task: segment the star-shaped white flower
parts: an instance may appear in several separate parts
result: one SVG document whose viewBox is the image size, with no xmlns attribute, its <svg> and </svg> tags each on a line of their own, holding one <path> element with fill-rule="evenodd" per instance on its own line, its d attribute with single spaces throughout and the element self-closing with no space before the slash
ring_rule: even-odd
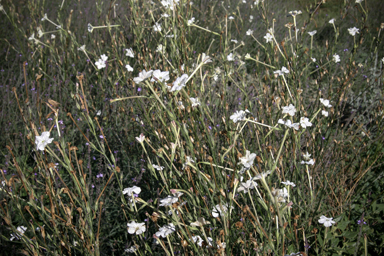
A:
<svg viewBox="0 0 384 256">
<path fill-rule="evenodd" d="M 322 110 L 322 112 L 321 112 L 323 116 L 328 117 L 328 115 L 329 115 L 327 111 Z"/>
<path fill-rule="evenodd" d="M 141 188 L 136 186 L 132 186 L 134 187 L 125 188 L 123 191 L 124 196 L 126 194 L 130 197 L 132 197 L 133 194 L 138 194 L 136 195 L 140 194 L 141 190 Z"/>
<path fill-rule="evenodd" d="M 231 53 L 227 56 L 227 60 L 230 61 L 234 61 L 234 58 L 233 53 Z"/>
<path fill-rule="evenodd" d="M 193 16 L 191 19 L 187 21 L 187 25 L 190 26 L 195 22 L 195 18 Z"/>
<path fill-rule="evenodd" d="M 313 31 L 307 33 L 311 36 L 314 36 L 317 32 L 317 30 L 313 30 L 315 31 Z"/>
<path fill-rule="evenodd" d="M 257 183 L 254 182 L 253 179 L 250 179 L 245 182 L 240 184 L 238 189 L 236 190 L 239 192 L 243 191 L 245 194 L 249 192 L 251 189 L 255 188 L 256 185 L 257 187 Z"/>
<path fill-rule="evenodd" d="M 249 150 L 246 150 L 246 154 L 245 156 L 240 158 L 240 163 L 238 164 L 243 164 L 244 167 L 249 169 L 253 164 L 255 157 L 256 159 L 256 154 L 254 153 L 251 154 Z"/>
<path fill-rule="evenodd" d="M 334 222 L 332 217 L 330 218 L 325 217 L 327 216 L 322 215 L 318 221 L 320 224 L 324 224 L 325 227 L 331 227 L 334 223 L 335 225 L 335 220 Z"/>
<path fill-rule="evenodd" d="M 132 223 L 127 223 L 128 229 L 128 233 L 130 234 L 134 234 L 139 235 L 145 232 L 146 229 L 145 224 L 146 223 L 137 223 L 134 221 L 130 222 Z"/>
<path fill-rule="evenodd" d="M 128 64 L 125 66 L 128 72 L 132 72 L 133 71 L 133 67 L 132 67 Z"/>
<path fill-rule="evenodd" d="M 192 104 L 192 107 L 198 107 L 196 106 L 200 105 L 199 99 L 197 98 L 189 98 Z"/>
<path fill-rule="evenodd" d="M 25 232 L 27 229 L 27 227 L 22 226 L 18 226 L 20 227 L 17 227 L 17 233 L 15 234 L 11 234 L 11 236 L 10 240 L 13 241 L 14 239 L 18 239 L 17 240 L 21 238 L 21 237 Z"/>
<path fill-rule="evenodd" d="M 152 165 L 156 170 L 161 171 L 165 168 L 163 166 L 159 166 L 154 164 Z"/>
<path fill-rule="evenodd" d="M 160 203 L 162 203 L 158 206 L 170 206 L 178 201 L 178 197 L 176 196 L 170 196 L 169 194 L 166 198 L 162 199 L 160 199 Z"/>
<path fill-rule="evenodd" d="M 228 205 L 226 204 L 222 204 L 220 207 L 220 204 L 219 204 L 214 207 L 213 208 L 212 212 L 212 216 L 216 218 L 217 217 L 218 217 L 224 213 L 228 211 Z M 230 208 L 233 209 L 233 207 Z"/>
<path fill-rule="evenodd" d="M 359 29 L 355 27 L 351 28 L 349 28 L 348 31 L 350 35 L 355 36 L 357 32 L 358 33 L 359 33 Z"/>
<path fill-rule="evenodd" d="M 335 24 L 333 23 L 337 20 L 333 18 L 330 20 L 329 21 L 330 24 Z"/>
<path fill-rule="evenodd" d="M 162 237 L 165 238 L 170 234 L 174 232 L 176 230 L 174 224 L 172 223 L 169 224 L 164 226 L 160 228 L 158 232 L 157 232 L 154 234 L 158 237 Z"/>
<path fill-rule="evenodd" d="M 170 90 L 170 92 L 177 91 L 181 90 L 186 84 L 187 79 L 188 81 L 188 76 L 187 74 L 183 74 L 182 76 L 177 78 L 173 83 L 173 87 Z"/>
<path fill-rule="evenodd" d="M 340 62 L 340 56 L 338 54 L 334 54 L 333 57 L 333 61 L 336 63 Z"/>
<path fill-rule="evenodd" d="M 153 71 L 151 82 L 158 82 L 156 81 L 164 82 L 169 80 L 170 79 L 169 75 L 169 71 L 165 71 L 163 72 L 159 70 L 154 70 L 156 71 Z"/>
<path fill-rule="evenodd" d="M 147 79 L 150 78 L 153 72 L 153 70 L 151 70 L 147 72 L 146 70 L 141 70 L 143 71 L 139 73 L 139 76 L 134 78 L 133 81 L 137 84 L 138 84 Z"/>
<path fill-rule="evenodd" d="M 288 74 L 289 72 L 289 70 L 285 67 L 283 66 L 281 70 L 274 71 L 274 74 L 279 74 L 277 75 L 281 76 L 285 74 Z"/>
<path fill-rule="evenodd" d="M 142 132 L 139 137 L 136 137 L 136 140 L 138 140 L 138 142 L 143 143 L 144 139 L 145 141 L 145 137 Z"/>
<path fill-rule="evenodd" d="M 266 43 L 271 42 L 273 42 L 273 38 L 272 34 L 268 33 L 264 36 L 264 37 L 266 41 Z"/>
<path fill-rule="evenodd" d="M 36 147 L 37 145 L 37 150 L 44 151 L 45 147 L 54 140 L 52 139 L 54 138 L 49 138 L 50 134 L 50 132 L 46 131 L 44 132 L 43 132 L 41 136 L 36 136 L 35 141 Z"/>
<path fill-rule="evenodd" d="M 253 34 L 253 30 L 249 29 L 246 31 L 246 35 L 250 36 L 251 35 Z"/>
<path fill-rule="evenodd" d="M 333 106 L 329 104 L 330 102 L 331 101 L 321 98 L 320 98 L 320 101 L 324 106 L 328 108 L 332 107 Z"/>
<path fill-rule="evenodd" d="M 251 113 L 247 110 L 243 111 L 244 110 L 239 110 L 241 111 L 237 111 L 229 117 L 231 118 L 229 119 L 233 120 L 234 123 L 236 123 L 236 122 L 244 120 L 246 116 L 246 113 Z"/>
<path fill-rule="evenodd" d="M 294 116 L 296 111 L 295 105 L 294 107 L 291 103 L 289 106 L 282 107 L 283 111 L 281 112 L 284 114 L 286 113 L 290 115 L 290 116 Z"/>
<path fill-rule="evenodd" d="M 161 24 L 160 24 L 156 22 L 154 26 L 153 25 L 154 32 L 161 32 L 162 28 L 161 29 Z"/>
<path fill-rule="evenodd" d="M 283 184 L 287 186 L 290 186 L 295 187 L 296 186 L 295 183 L 292 182 L 288 180 L 285 182 L 280 182 Z"/>
<path fill-rule="evenodd" d="M 131 47 L 130 49 L 126 49 L 127 53 L 126 51 L 126 56 L 128 56 L 132 58 L 134 58 L 134 53 Z"/>
<path fill-rule="evenodd" d="M 309 119 L 305 117 L 301 117 L 300 122 L 301 127 L 304 128 L 312 126 L 312 124 L 309 120 Z"/>
</svg>

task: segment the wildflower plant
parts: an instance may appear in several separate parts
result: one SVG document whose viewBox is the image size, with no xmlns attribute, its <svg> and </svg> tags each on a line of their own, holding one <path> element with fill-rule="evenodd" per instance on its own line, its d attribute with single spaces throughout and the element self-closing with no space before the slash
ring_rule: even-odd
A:
<svg viewBox="0 0 384 256">
<path fill-rule="evenodd" d="M 136 255 L 298 255 L 364 254 L 371 250 L 378 255 L 382 252 L 379 228 L 370 223 L 383 223 L 378 216 L 382 211 L 380 167 L 383 155 L 382 94 L 379 86 L 382 79 L 382 50 L 380 43 L 384 26 L 375 23 L 363 1 L 345 1 L 344 6 L 327 17 L 315 14 L 323 6 L 323 1 L 287 13 L 272 1 L 118 1 L 111 4 L 98 1 L 87 10 L 87 3 L 70 0 L 41 17 L 48 4 L 30 1 L 26 7 L 33 22 L 23 20 L 12 2 L 2 5 L 0 14 L 18 36 L 7 47 L 17 61 L 5 64 L 7 72 L 0 72 L 4 87 L 12 80 L 16 87 L 0 91 L 4 99 L 2 124 L 6 132 L 0 168 L 0 215 L 3 221 L 0 246 L 16 248 L 25 255 L 96 255 L 132 253 Z M 44 31 L 55 31 L 55 40 L 47 37 Z M 72 4 L 79 7 L 67 12 Z M 365 192 L 372 184 L 372 194 Z M 5 51 L 6 61 L 12 56 Z"/>
</svg>

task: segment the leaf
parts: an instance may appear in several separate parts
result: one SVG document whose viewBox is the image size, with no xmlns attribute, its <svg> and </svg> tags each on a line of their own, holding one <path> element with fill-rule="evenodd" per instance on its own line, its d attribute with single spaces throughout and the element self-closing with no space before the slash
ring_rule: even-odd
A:
<svg viewBox="0 0 384 256">
<path fill-rule="evenodd" d="M 342 221 L 338 222 L 337 227 L 338 228 L 343 231 L 345 230 L 348 225 L 351 221 L 347 220 Z"/>
</svg>

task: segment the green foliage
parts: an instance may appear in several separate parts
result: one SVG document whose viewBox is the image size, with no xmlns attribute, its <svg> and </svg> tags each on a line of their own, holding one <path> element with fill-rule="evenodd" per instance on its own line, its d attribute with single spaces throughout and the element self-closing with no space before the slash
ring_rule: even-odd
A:
<svg viewBox="0 0 384 256">
<path fill-rule="evenodd" d="M 0 227 L 0 247 L 9 252 L 27 255 L 121 255 L 131 250 L 140 255 L 293 255 L 300 252 L 310 255 L 380 255 L 383 250 L 383 127 L 383 25 L 376 21 L 380 2 L 364 1 L 360 4 L 353 1 L 318 1 L 286 3 L 279 1 L 180 1 L 171 7 L 158 1 L 63 1 L 53 5 L 48 1 L 22 1 L 18 4 L 5 0 L 3 5 L 0 47 L 1 85 L 1 126 L 5 133 L 1 138 L 0 213 L 3 223 Z M 169 80 L 153 79 L 137 80 L 143 70 L 169 71 Z M 38 151 L 36 143 L 44 131 L 49 131 L 53 142 Z M 182 88 L 172 89 L 183 74 L 189 76 Z M 322 215 L 334 219 L 332 225 L 323 225 L 318 221 Z M 143 222 L 141 235 L 132 225 Z M 354 27 L 360 32 L 353 37 L 347 30 Z M 294 115 L 285 110 L 291 103 L 295 109 Z M 135 57 L 128 57 L 127 49 L 132 49 Z M 295 8 L 303 13 L 290 15 Z M 342 61 L 335 64 L 336 53 Z M 333 25 L 328 22 L 331 18 L 337 19 Z M 191 98 L 199 99 L 198 106 Z M 307 33 L 316 30 L 312 37 Z M 265 39 L 269 32 L 271 41 Z"/>
</svg>

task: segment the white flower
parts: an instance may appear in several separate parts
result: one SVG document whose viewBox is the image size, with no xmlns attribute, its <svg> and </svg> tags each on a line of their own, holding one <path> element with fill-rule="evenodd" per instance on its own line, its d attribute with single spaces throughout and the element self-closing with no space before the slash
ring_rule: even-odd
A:
<svg viewBox="0 0 384 256">
<path fill-rule="evenodd" d="M 160 24 L 156 22 L 154 26 L 153 25 L 154 32 L 161 32 L 162 28 L 161 30 L 161 24 Z"/>
<path fill-rule="evenodd" d="M 170 234 L 174 232 L 176 230 L 174 224 L 172 223 L 169 224 L 164 226 L 160 228 L 158 232 L 157 232 L 154 234 L 158 237 L 162 237 L 165 238 Z"/>
<path fill-rule="evenodd" d="M 302 12 L 300 9 L 299 11 L 295 10 L 296 11 L 291 11 L 288 13 L 295 17 L 296 16 L 302 13 Z"/>
<path fill-rule="evenodd" d="M 334 223 L 335 225 L 335 220 L 334 222 L 332 217 L 330 218 L 328 218 L 323 215 L 322 215 L 318 221 L 320 224 L 324 224 L 325 227 L 331 227 Z"/>
<path fill-rule="evenodd" d="M 105 62 L 101 59 L 100 59 L 96 62 L 95 63 L 95 64 L 99 70 L 100 69 L 107 67 L 106 66 Z"/>
<path fill-rule="evenodd" d="M 55 39 L 56 36 L 53 34 L 51 34 L 51 38 L 52 40 Z"/>
<path fill-rule="evenodd" d="M 158 82 L 156 81 L 164 82 L 169 80 L 169 71 L 165 71 L 163 72 L 159 70 L 154 70 L 156 71 L 153 71 L 151 82 Z"/>
<path fill-rule="evenodd" d="M 161 171 L 165 168 L 162 166 L 160 166 L 153 164 L 152 165 L 156 170 Z"/>
<path fill-rule="evenodd" d="M 351 28 L 349 28 L 348 31 L 350 35 L 355 36 L 357 32 L 358 33 L 359 33 L 359 29 L 355 27 Z"/>
<path fill-rule="evenodd" d="M 186 84 L 187 78 L 188 80 L 188 76 L 187 74 L 183 74 L 182 76 L 177 78 L 173 83 L 173 87 L 170 90 L 170 92 L 177 91 L 181 90 Z"/>
<path fill-rule="evenodd" d="M 268 33 L 264 36 L 264 37 L 266 41 L 266 43 L 271 42 L 273 41 L 273 37 L 272 34 Z"/>
<path fill-rule="evenodd" d="M 190 26 L 195 22 L 195 18 L 193 16 L 191 19 L 187 21 L 187 25 Z"/>
<path fill-rule="evenodd" d="M 312 58 L 311 56 L 311 60 L 314 62 L 316 62 L 316 58 Z"/>
<path fill-rule="evenodd" d="M 50 134 L 50 132 L 46 131 L 44 132 L 43 132 L 41 136 L 36 136 L 35 141 L 36 147 L 37 145 L 37 150 L 44 151 L 45 147 L 54 140 L 52 139 L 54 138 L 49 138 Z"/>
<path fill-rule="evenodd" d="M 201 247 L 204 240 L 198 235 L 196 236 L 192 236 L 192 239 L 194 243 L 198 242 L 196 243 Z"/>
<path fill-rule="evenodd" d="M 230 61 L 234 61 L 234 58 L 233 53 L 231 53 L 227 56 L 227 60 Z"/>
<path fill-rule="evenodd" d="M 164 45 L 160 44 L 157 46 L 156 52 L 158 52 L 163 53 L 165 49 L 166 48 L 162 46 Z"/>
<path fill-rule="evenodd" d="M 145 223 L 137 223 L 134 221 L 130 222 L 132 223 L 127 223 L 128 229 L 128 233 L 130 234 L 134 234 L 139 235 L 146 231 Z"/>
<path fill-rule="evenodd" d="M 141 192 L 141 188 L 136 186 L 132 186 L 134 187 L 127 188 L 126 187 L 123 191 L 124 196 L 126 194 L 128 194 L 129 197 L 132 197 L 133 194 L 139 194 Z"/>
<path fill-rule="evenodd" d="M 307 151 L 306 154 L 303 154 L 303 158 L 308 161 L 309 160 L 310 160 L 311 153 L 310 155 Z"/>
<path fill-rule="evenodd" d="M 226 204 L 222 204 L 220 207 L 220 204 L 219 204 L 214 207 L 213 208 L 212 212 L 212 216 L 216 218 L 217 217 L 221 214 L 221 215 L 226 212 L 228 211 L 228 205 Z M 230 208 L 233 209 L 233 207 Z"/>
<path fill-rule="evenodd" d="M 329 22 L 330 24 L 334 24 L 335 20 L 333 17 L 330 21 L 329 19 Z"/>
<path fill-rule="evenodd" d="M 128 72 L 132 72 L 133 70 L 133 68 L 128 64 L 125 66 Z"/>
<path fill-rule="evenodd" d="M 41 38 L 44 34 L 41 29 L 41 28 L 38 27 L 37 29 L 38 33 L 38 37 Z"/>
<path fill-rule="evenodd" d="M 251 15 L 249 16 L 250 22 L 254 19 L 253 15 Z"/>
<path fill-rule="evenodd" d="M 192 107 L 196 107 L 196 106 L 200 105 L 199 99 L 197 98 L 189 98 L 192 104 Z"/>
<path fill-rule="evenodd" d="M 35 40 L 35 34 L 33 32 L 32 35 L 27 39 L 30 40 Z"/>
<path fill-rule="evenodd" d="M 307 33 L 311 36 L 314 36 L 317 32 L 317 30 L 313 30 L 315 31 L 313 31 Z"/>
<path fill-rule="evenodd" d="M 384 63 L 384 56 L 382 59 L 383 65 Z"/>
<path fill-rule="evenodd" d="M 305 117 L 301 117 L 300 122 L 301 127 L 304 128 L 312 126 L 312 124 L 309 120 L 309 119 Z"/>
<path fill-rule="evenodd" d="M 333 61 L 336 63 L 340 62 L 340 56 L 338 54 L 334 54 L 333 57 Z"/>
<path fill-rule="evenodd" d="M 262 174 L 257 175 L 251 179 L 256 180 L 262 179 L 269 175 L 272 171 L 270 170 L 268 171 L 260 173 Z"/>
<path fill-rule="evenodd" d="M 289 72 L 289 70 L 283 66 L 281 70 L 274 71 L 274 74 L 278 74 L 280 76 L 284 75 L 284 73 L 288 74 Z"/>
<path fill-rule="evenodd" d="M 175 4 L 175 5 L 179 3 L 179 0 L 162 0 L 161 3 L 164 7 L 168 9 L 173 10 L 174 2 Z"/>
<path fill-rule="evenodd" d="M 356 0 L 355 4 L 356 3 L 362 4 L 360 3 L 364 0 Z"/>
<path fill-rule="evenodd" d="M 253 34 L 253 30 L 249 29 L 246 31 L 246 35 L 250 36 L 251 35 Z"/>
<path fill-rule="evenodd" d="M 94 28 L 93 27 L 89 22 L 88 25 L 88 30 L 91 34 L 92 33 Z"/>
<path fill-rule="evenodd" d="M 289 106 L 282 107 L 283 111 L 281 112 L 284 114 L 286 113 L 290 115 L 290 116 L 294 116 L 296 111 L 295 105 L 294 107 L 291 103 Z"/>
<path fill-rule="evenodd" d="M 231 39 L 231 42 L 234 42 L 236 45 L 238 42 L 238 41 L 234 39 Z"/>
<path fill-rule="evenodd" d="M 146 70 L 142 70 L 139 74 L 139 76 L 134 78 L 133 81 L 137 84 L 138 84 L 152 76 L 153 70 L 151 70 L 147 72 Z"/>
<path fill-rule="evenodd" d="M 195 162 L 190 156 L 186 156 L 186 161 L 183 165 L 182 170 L 184 170 L 186 166 L 190 163 L 194 163 Z"/>
<path fill-rule="evenodd" d="M 235 18 L 233 16 L 229 16 L 228 18 L 229 20 L 233 20 Z"/>
<path fill-rule="evenodd" d="M 18 226 L 20 227 L 17 227 L 17 233 L 15 234 L 11 234 L 11 236 L 10 240 L 13 241 L 14 239 L 18 239 L 17 240 L 21 238 L 21 237 L 25 232 L 27 229 L 27 227 L 22 226 Z"/>
<path fill-rule="evenodd" d="M 84 52 L 85 50 L 85 45 L 83 45 L 76 50 L 79 50 Z"/>
<path fill-rule="evenodd" d="M 287 186 L 290 186 L 295 187 L 296 186 L 292 181 L 291 183 L 288 179 L 286 182 L 280 182 L 283 184 Z"/>
<path fill-rule="evenodd" d="M 130 49 L 126 49 L 127 53 L 126 51 L 126 56 L 128 56 L 132 58 L 134 58 L 134 53 L 131 47 Z"/>
<path fill-rule="evenodd" d="M 299 130 L 300 124 L 298 123 L 292 123 L 291 120 L 287 120 L 285 123 L 286 126 L 290 128 L 292 128 L 296 130 Z"/>
<path fill-rule="evenodd" d="M 178 201 L 178 197 L 176 196 L 171 196 L 169 195 L 165 198 L 160 200 L 160 203 L 162 203 L 158 206 L 170 206 Z"/>
<path fill-rule="evenodd" d="M 212 61 L 210 57 L 204 53 L 202 53 L 202 55 L 201 59 L 204 64 L 211 63 Z"/>
<path fill-rule="evenodd" d="M 321 98 L 320 97 L 320 101 L 324 106 L 329 108 L 333 106 L 329 104 L 329 100 L 328 100 Z"/>
<path fill-rule="evenodd" d="M 246 118 L 246 114 L 251 112 L 247 111 L 249 110 L 242 111 L 244 110 L 239 110 L 241 111 L 236 111 L 235 113 L 230 116 L 230 119 L 235 123 L 239 121 L 241 121 L 245 119 Z"/>
<path fill-rule="evenodd" d="M 47 14 L 46 12 L 41 20 L 42 21 L 46 20 L 47 18 L 48 20 Z"/>
<path fill-rule="evenodd" d="M 160 17 L 168 18 L 170 16 L 166 13 L 164 13 L 160 15 L 162 16 Z"/>
<path fill-rule="evenodd" d="M 238 164 L 243 164 L 244 167 L 249 169 L 253 164 L 255 157 L 256 159 L 256 154 L 254 153 L 251 154 L 249 150 L 246 150 L 246 155 L 238 160 L 240 160 L 240 163 Z"/>
<path fill-rule="evenodd" d="M 328 117 L 328 112 L 323 110 L 321 111 L 323 112 L 321 112 L 323 116 Z"/>
<path fill-rule="evenodd" d="M 307 153 L 303 155 L 304 160 L 307 160 L 305 161 L 301 161 L 301 164 L 314 165 L 314 160 L 310 158 L 311 155 Z"/>
<path fill-rule="evenodd" d="M 239 192 L 244 191 L 245 194 L 249 192 L 249 190 L 253 189 L 256 185 L 257 187 L 257 183 L 254 182 L 253 179 L 250 179 L 245 182 L 240 184 L 239 188 L 236 190 Z"/>
<path fill-rule="evenodd" d="M 125 248 L 125 252 L 130 253 L 135 253 L 137 251 L 137 247 L 135 246 L 131 246 L 130 248 L 126 249 Z"/>
<path fill-rule="evenodd" d="M 205 220 L 203 217 L 199 217 L 198 220 L 190 224 L 191 226 L 202 227 L 202 226 L 210 224 L 210 222 Z"/>
<path fill-rule="evenodd" d="M 145 141 L 145 137 L 142 132 L 139 137 L 136 137 L 136 141 L 137 140 L 141 143 L 143 143 L 144 139 Z"/>
</svg>

